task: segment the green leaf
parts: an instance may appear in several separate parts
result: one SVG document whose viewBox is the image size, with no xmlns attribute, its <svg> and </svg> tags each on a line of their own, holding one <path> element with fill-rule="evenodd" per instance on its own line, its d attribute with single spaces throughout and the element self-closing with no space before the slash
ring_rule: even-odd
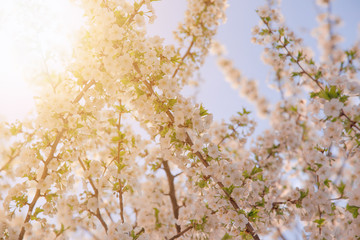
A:
<svg viewBox="0 0 360 240">
<path fill-rule="evenodd" d="M 327 179 L 324 181 L 324 185 L 328 187 L 329 189 L 330 185 L 330 182 L 333 182 L 331 180 Z"/>
<path fill-rule="evenodd" d="M 256 167 L 256 166 L 252 169 L 251 174 L 252 175 L 254 175 L 258 173 L 263 171 L 262 168 Z"/>
<path fill-rule="evenodd" d="M 201 188 L 206 188 L 204 187 L 208 186 L 208 184 L 206 180 L 200 179 L 202 180 L 199 180 L 196 184 Z"/>
<path fill-rule="evenodd" d="M 242 110 L 242 112 L 237 112 L 240 116 L 247 115 L 251 113 L 251 111 L 247 111 L 244 107 Z"/>
<path fill-rule="evenodd" d="M 222 238 L 221 240 L 228 240 L 232 239 L 232 236 L 227 233 L 225 233 L 225 234 Z"/>
<path fill-rule="evenodd" d="M 263 174 L 258 174 L 257 176 L 256 174 L 256 179 L 260 181 L 264 181 L 264 179 Z"/>
<path fill-rule="evenodd" d="M 298 52 L 297 61 L 301 61 L 303 58 L 302 57 L 303 53 L 300 51 Z"/>
<path fill-rule="evenodd" d="M 65 228 L 63 224 L 61 224 L 61 229 L 60 230 L 54 229 L 54 233 L 58 236 L 64 232 L 65 230 Z M 67 229 L 70 228 L 69 226 Z"/>
<path fill-rule="evenodd" d="M 342 182 L 341 181 L 340 185 L 336 186 L 336 187 L 341 195 L 342 197 L 344 194 L 344 192 L 346 185 Z"/>
<path fill-rule="evenodd" d="M 155 212 L 155 220 L 156 218 L 155 228 L 158 229 L 161 227 L 161 224 L 159 220 L 159 211 L 160 213 L 159 209 L 155 208 L 153 208 Z"/>
<path fill-rule="evenodd" d="M 135 10 L 139 9 L 140 5 L 140 4 L 135 1 L 134 4 L 134 8 Z"/>
<path fill-rule="evenodd" d="M 168 102 L 168 108 L 171 108 L 176 104 L 177 100 L 178 99 L 169 99 Z"/>
<path fill-rule="evenodd" d="M 144 94 L 146 93 L 138 87 L 136 86 L 135 86 L 135 90 L 138 97 Z"/>
<path fill-rule="evenodd" d="M 337 92 L 337 87 L 335 86 L 331 86 L 328 95 L 329 93 L 329 97 L 332 99 L 333 98 L 337 98 L 339 97 L 341 92 L 340 90 L 338 91 Z"/>
<path fill-rule="evenodd" d="M 357 218 L 357 217 L 359 214 L 359 209 L 360 207 L 356 206 L 351 206 L 348 204 L 347 203 L 346 210 L 351 213 L 352 213 L 353 217 L 353 218 Z"/>
<path fill-rule="evenodd" d="M 126 109 L 125 105 L 115 105 L 115 107 L 118 111 L 122 113 L 125 113 L 130 112 Z"/>
<path fill-rule="evenodd" d="M 330 86 L 330 89 L 327 85 L 325 88 L 325 89 L 317 93 L 312 94 L 309 96 L 319 96 L 319 97 L 324 99 L 329 100 L 336 98 L 341 98 L 341 95 L 342 91 L 335 86 Z M 343 96 L 341 100 L 344 101 L 346 101 L 348 97 L 349 96 Z"/>
<path fill-rule="evenodd" d="M 204 108 L 202 104 L 200 106 L 200 116 L 204 116 L 208 115 L 208 111 Z"/>
<path fill-rule="evenodd" d="M 181 58 L 177 55 L 175 56 L 174 56 L 169 60 L 173 63 L 177 63 L 180 62 Z"/>
<path fill-rule="evenodd" d="M 36 217 L 39 213 L 43 212 L 44 210 L 38 207 L 35 209 L 35 210 L 34 214 L 32 215 Z"/>
<path fill-rule="evenodd" d="M 64 163 L 58 171 L 56 171 L 60 174 L 63 174 L 67 172 L 68 172 L 69 168 L 69 167 L 65 162 L 65 165 Z"/>
<path fill-rule="evenodd" d="M 13 195 L 12 200 L 16 202 L 16 207 L 20 207 L 20 208 L 27 204 L 28 198 L 26 195 L 22 195 L 20 196 L 14 196 Z"/>
<path fill-rule="evenodd" d="M 167 126 L 163 128 L 160 132 L 161 137 L 165 137 L 165 136 L 169 130 L 169 127 Z"/>
<path fill-rule="evenodd" d="M 105 92 L 103 86 L 100 82 L 96 82 L 95 85 L 95 90 L 100 93 L 104 93 Z"/>
<path fill-rule="evenodd" d="M 315 74 L 314 78 L 317 80 L 321 77 L 322 73 L 323 72 L 319 71 Z"/>
<path fill-rule="evenodd" d="M 300 190 L 300 200 L 304 199 L 308 194 L 309 192 L 308 188 L 306 191 L 304 191 Z"/>
<path fill-rule="evenodd" d="M 132 147 L 135 147 L 136 145 L 136 140 L 134 136 L 132 136 L 131 141 Z"/>
<path fill-rule="evenodd" d="M 299 76 L 300 76 L 304 73 L 300 72 L 292 72 L 292 77 Z"/>
<path fill-rule="evenodd" d="M 111 141 L 114 142 L 119 142 L 121 140 L 120 136 L 114 136 L 116 137 L 112 137 Z"/>
<path fill-rule="evenodd" d="M 10 129 L 10 133 L 13 135 L 17 135 L 17 134 L 22 132 L 22 124 L 12 124 L 11 128 Z"/>
<path fill-rule="evenodd" d="M 265 29 L 262 29 L 259 33 L 259 35 L 264 36 L 264 35 L 268 35 L 270 33 L 269 30 L 264 28 Z"/>
<path fill-rule="evenodd" d="M 311 92 L 310 95 L 311 98 L 316 98 L 314 97 L 319 96 L 319 92 Z"/>
<path fill-rule="evenodd" d="M 324 226 L 325 219 L 321 218 L 322 219 L 317 219 L 312 222 L 319 224 L 317 226 L 319 229 L 323 224 Z"/>
<path fill-rule="evenodd" d="M 54 197 L 55 199 L 58 195 L 54 193 L 48 193 L 48 195 L 47 193 L 45 197 L 47 202 L 51 202 Z"/>
<path fill-rule="evenodd" d="M 116 126 L 117 125 L 116 120 L 115 118 L 109 118 L 108 121 L 109 122 L 111 126 Z"/>
<path fill-rule="evenodd" d="M 284 28 L 280 28 L 278 31 L 280 36 L 283 36 L 284 34 Z"/>
<path fill-rule="evenodd" d="M 244 170 L 242 174 L 242 175 L 245 179 L 250 178 L 250 174 L 246 171 L 248 170 Z"/>
<path fill-rule="evenodd" d="M 345 95 L 342 95 L 339 99 L 340 102 L 344 103 L 348 100 L 349 96 Z"/>
<path fill-rule="evenodd" d="M 255 203 L 256 205 L 256 206 L 260 207 L 264 207 L 265 205 L 265 201 L 263 197 L 260 203 L 260 201 Z M 259 193 L 259 195 L 260 195 L 260 194 Z"/>
<path fill-rule="evenodd" d="M 290 43 L 288 39 L 285 37 L 284 38 L 284 46 L 286 46 Z M 294 60 L 295 62 L 295 59 L 292 58 L 291 60 L 293 61 Z"/>
<path fill-rule="evenodd" d="M 261 210 L 254 208 L 247 214 L 247 216 L 249 220 L 250 221 L 251 221 L 255 222 L 256 220 L 259 216 L 258 217 L 258 212 Z"/>
<path fill-rule="evenodd" d="M 223 187 L 223 190 L 229 195 L 231 195 L 233 191 L 235 188 L 235 187 L 236 186 L 232 185 L 229 187 Z"/>
<path fill-rule="evenodd" d="M 325 87 L 325 90 L 320 91 L 318 94 L 319 97 L 327 100 L 330 100 L 330 96 L 328 94 L 328 87 Z"/>
<path fill-rule="evenodd" d="M 291 106 L 290 109 L 290 111 L 297 113 L 297 106 Z"/>
</svg>

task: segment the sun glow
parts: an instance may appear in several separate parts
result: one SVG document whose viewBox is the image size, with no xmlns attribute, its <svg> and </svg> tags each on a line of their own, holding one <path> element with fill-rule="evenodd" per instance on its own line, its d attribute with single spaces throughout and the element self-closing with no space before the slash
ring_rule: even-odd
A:
<svg viewBox="0 0 360 240">
<path fill-rule="evenodd" d="M 61 71 L 69 60 L 71 56 L 77 33 L 83 22 L 81 9 L 68 0 L 30 0 L 26 1 L 20 0 L 5 0 L 1 1 L 0 18 L 0 114 L 1 118 L 12 121 L 18 118 L 23 118 L 27 112 L 31 110 L 34 104 L 33 98 L 35 94 L 33 90 L 37 80 L 42 75 Z"/>
</svg>

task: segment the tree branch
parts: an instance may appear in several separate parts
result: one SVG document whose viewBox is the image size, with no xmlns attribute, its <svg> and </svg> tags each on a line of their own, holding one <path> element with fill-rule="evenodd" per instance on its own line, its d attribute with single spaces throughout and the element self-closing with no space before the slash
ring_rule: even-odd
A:
<svg viewBox="0 0 360 240">
<path fill-rule="evenodd" d="M 95 80 L 92 80 L 90 81 L 86 84 L 82 90 L 76 97 L 73 101 L 72 103 L 78 103 L 84 95 L 87 90 L 93 85 L 95 84 Z"/>
<path fill-rule="evenodd" d="M 324 90 L 324 89 L 317 79 L 316 79 L 307 72 L 300 63 L 298 59 L 294 58 L 293 54 L 290 52 L 286 46 L 286 45 L 280 38 L 279 41 L 284 49 L 285 49 L 287 53 L 295 62 L 305 75 L 307 75 L 311 80 L 315 82 L 318 87 L 322 90 Z M 270 33 L 272 33 L 273 32 L 269 25 L 267 21 L 266 21 L 262 18 L 261 18 L 264 23 L 267 27 Z"/>
<path fill-rule="evenodd" d="M 102 216 L 100 212 L 99 208 L 97 208 L 96 213 L 91 212 L 93 211 L 88 210 L 90 213 L 97 217 L 100 222 L 104 228 L 107 233 L 108 229 L 107 225 Z M 99 197 L 99 192 L 94 183 L 91 177 L 86 178 L 89 180 L 90 184 L 92 187 L 94 191 L 94 196 L 97 200 Z M 80 164 L 84 171 L 86 171 L 87 170 L 84 164 L 80 158 L 80 156 L 78 159 L 80 163 Z"/>
<path fill-rule="evenodd" d="M 180 237 L 193 228 L 193 226 L 190 226 L 186 228 L 182 231 L 170 238 L 169 240 L 173 240 L 179 238 Z"/>
<path fill-rule="evenodd" d="M 52 144 L 50 152 L 47 159 L 46 159 L 41 177 L 39 181 L 44 180 L 48 174 L 48 167 L 47 167 L 50 162 L 54 157 L 55 152 L 58 145 L 62 136 L 66 129 L 62 129 L 56 136 L 56 138 L 53 144 Z M 21 240 L 24 238 L 25 232 L 26 231 L 24 225 L 30 221 L 32 212 L 38 200 L 41 196 L 40 191 L 40 189 L 37 189 L 33 199 L 29 206 L 24 222 L 17 240 Z"/>
<path fill-rule="evenodd" d="M 240 208 L 235 201 L 225 190 L 224 186 L 222 182 L 217 182 L 217 184 L 223 191 L 228 198 L 231 204 L 236 210 L 240 210 Z M 254 240 L 260 240 L 259 236 L 255 233 L 255 230 L 249 222 L 246 225 L 246 232 L 248 232 L 252 236 Z M 155 95 L 159 100 L 160 100 L 156 93 L 154 91 L 150 83 L 148 83 L 145 79 L 143 82 L 151 94 Z M 195 154 L 201 161 L 205 167 L 208 167 L 209 165 L 200 152 L 196 152 Z M 174 117 L 170 110 L 169 109 L 165 111 L 165 112 L 169 118 L 172 124 L 174 123 Z M 193 143 L 190 138 L 188 134 L 186 132 L 187 136 L 186 143 L 191 146 L 193 146 Z M 141 76 L 142 74 L 136 62 L 132 64 L 136 70 Z"/>
<path fill-rule="evenodd" d="M 192 48 L 195 42 L 195 37 L 193 37 L 191 43 L 188 48 L 186 52 L 183 56 L 180 63 L 178 65 L 172 76 L 173 79 L 177 74 L 180 69 L 181 66 L 184 62 L 185 58 L 189 55 Z"/>
<path fill-rule="evenodd" d="M 119 192 L 118 190 L 119 196 L 119 200 L 120 216 L 122 223 L 126 222 L 124 221 L 123 204 L 123 195 L 121 178 L 118 179 L 119 187 Z M 121 162 L 120 158 L 121 142 L 122 141 L 118 141 L 117 150 L 117 161 L 120 167 Z M 117 126 L 118 135 L 120 133 L 121 121 L 122 113 L 121 109 L 119 113 L 119 118 Z M 120 175 L 120 168 L 118 168 L 118 172 Z M 121 108 L 121 99 L 119 102 Z"/>
<path fill-rule="evenodd" d="M 171 201 L 174 217 L 176 219 L 178 219 L 179 215 L 179 208 L 180 208 L 177 202 L 175 187 L 174 182 L 174 175 L 172 175 L 168 162 L 169 161 L 163 160 L 163 164 L 164 168 L 163 168 L 166 174 L 168 182 L 169 188 L 169 196 Z M 175 225 L 177 233 L 181 232 L 181 226 L 175 223 Z"/>
</svg>

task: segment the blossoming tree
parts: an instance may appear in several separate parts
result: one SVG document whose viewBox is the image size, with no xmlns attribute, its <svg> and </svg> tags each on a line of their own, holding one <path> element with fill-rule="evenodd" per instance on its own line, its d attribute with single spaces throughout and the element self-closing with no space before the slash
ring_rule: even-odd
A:
<svg viewBox="0 0 360 240">
<path fill-rule="evenodd" d="M 276 3 L 270 2 L 257 10 L 261 23 L 253 28 L 253 42 L 264 46 L 263 61 L 273 68 L 275 82 L 282 97 L 278 103 L 273 104 L 260 95 L 256 82 L 243 76 L 224 55 L 224 47 L 213 39 L 221 22 L 226 20 L 227 0 L 189 0 L 184 21 L 175 32 L 179 47 L 163 44 L 163 38 L 146 36 L 146 24 L 155 20 L 152 4 L 153 0 L 84 0 L 81 4 L 87 21 L 72 61 L 64 72 L 48 78 L 36 103 L 36 114 L 21 122 L 2 123 L 1 180 L 0 233 L 1 239 L 70 239 L 80 238 L 101 239 L 240 239 L 285 238 L 283 232 L 301 226 L 300 237 L 314 239 L 360 239 L 360 183 L 358 178 L 360 171 L 360 86 L 357 74 L 359 67 L 359 42 L 346 51 L 337 46 L 340 37 L 333 31 L 340 20 L 326 10 L 330 1 L 316 1 L 326 9 L 319 17 L 320 25 L 315 32 L 323 54 L 319 62 L 313 58 L 312 53 L 286 25 Z M 219 65 L 229 82 L 256 105 L 259 113 L 269 120 L 271 128 L 249 142 L 256 126 L 251 113 L 244 109 L 233 116 L 228 122 L 216 123 L 207 108 L 183 96 L 180 92 L 204 61 L 210 49 L 217 56 Z M 301 188 L 294 187 L 294 180 L 301 181 Z"/>
</svg>

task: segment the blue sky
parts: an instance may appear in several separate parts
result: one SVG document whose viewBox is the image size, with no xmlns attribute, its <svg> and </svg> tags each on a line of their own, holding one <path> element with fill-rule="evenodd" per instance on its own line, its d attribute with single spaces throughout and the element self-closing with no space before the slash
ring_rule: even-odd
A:
<svg viewBox="0 0 360 240">
<path fill-rule="evenodd" d="M 277 101 L 280 97 L 278 92 L 267 87 L 266 80 L 270 72 L 270 68 L 262 63 L 260 56 L 263 50 L 262 46 L 252 44 L 250 40 L 251 38 L 251 28 L 259 23 L 259 18 L 254 10 L 267 2 L 263 0 L 229 0 L 229 7 L 227 11 L 228 20 L 226 24 L 220 26 L 217 36 L 215 38 L 225 45 L 228 51 L 227 57 L 234 61 L 235 66 L 241 71 L 244 76 L 255 79 L 259 81 L 260 92 L 270 99 Z M 203 80 L 199 90 L 198 101 L 203 103 L 205 107 L 209 109 L 217 120 L 227 119 L 243 107 L 251 110 L 255 113 L 253 105 L 243 98 L 225 81 L 223 76 L 217 67 L 215 57 L 209 56 L 206 61 L 200 72 Z M 311 36 L 310 31 L 317 26 L 316 17 L 318 10 L 314 0 L 282 0 L 282 6 L 283 12 L 288 26 L 299 36 L 304 38 L 304 44 L 311 47 L 318 57 L 317 44 L 315 39 Z M 186 0 L 166 0 L 153 3 L 155 8 L 158 18 L 154 25 L 149 28 L 151 34 L 158 34 L 166 38 L 166 43 L 173 43 L 171 33 L 176 27 L 178 22 L 183 19 L 183 13 L 186 7 Z M 351 46 L 359 36 L 358 32 L 358 28 L 360 21 L 360 1 L 356 0 L 335 0 L 332 4 L 332 12 L 343 19 L 344 24 L 335 31 L 339 33 L 346 39 L 340 46 L 346 47 Z M 259 119 L 255 114 L 252 115 L 259 120 L 259 130 L 263 129 L 268 126 L 266 120 Z"/>
</svg>

